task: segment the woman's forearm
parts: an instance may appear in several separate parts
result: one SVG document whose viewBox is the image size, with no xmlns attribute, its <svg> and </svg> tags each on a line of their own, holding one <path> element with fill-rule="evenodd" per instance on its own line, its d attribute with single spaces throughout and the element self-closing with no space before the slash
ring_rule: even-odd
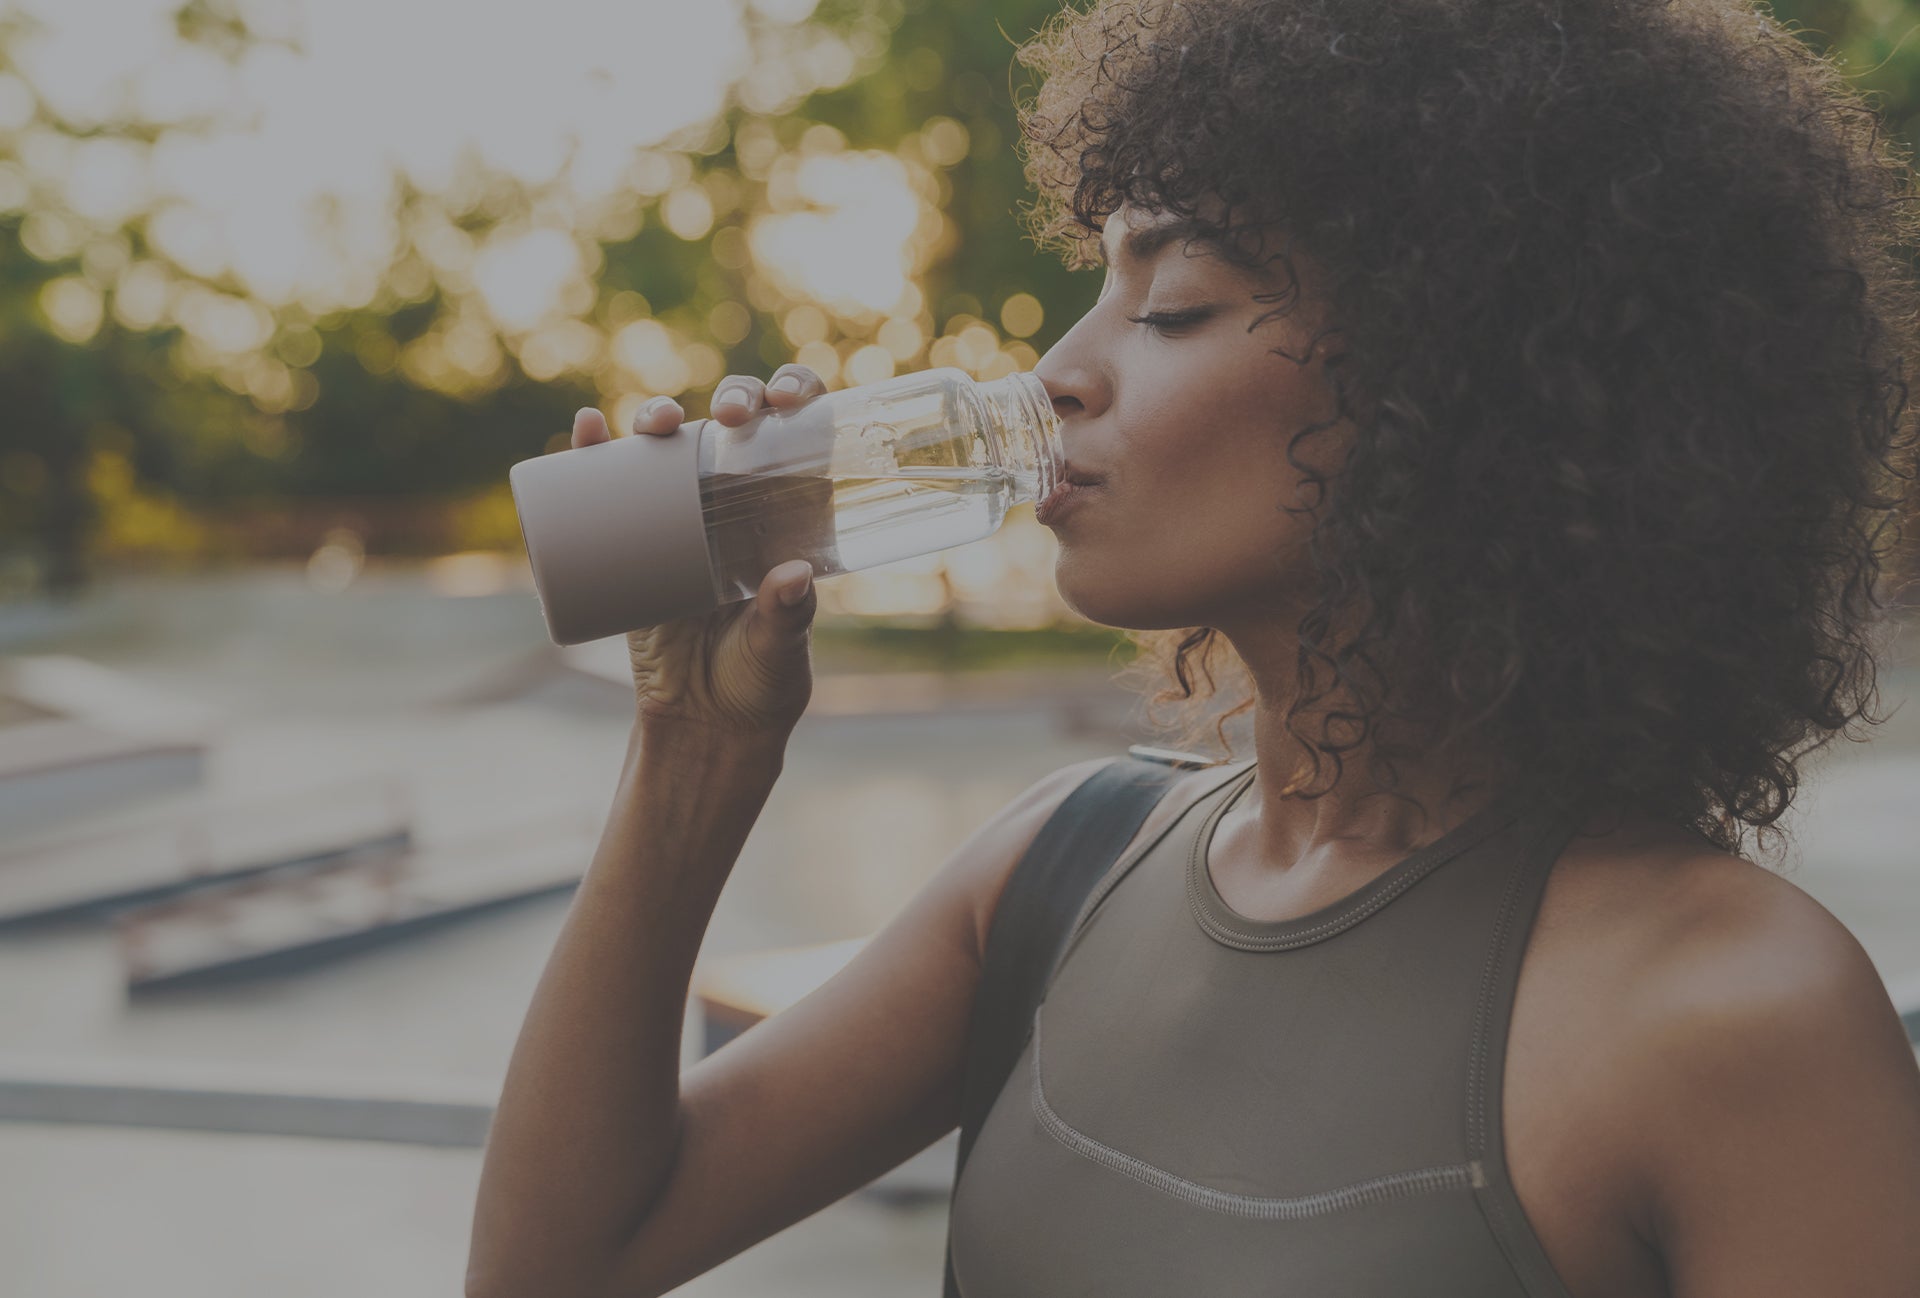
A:
<svg viewBox="0 0 1920 1298">
<path fill-rule="evenodd" d="M 658 1197 L 671 1172 L 678 1132 L 680 1046 L 691 971 L 722 887 L 784 764 L 785 736 L 733 737 L 650 726 L 635 728 L 607 824 L 538 984 L 512 1054 L 488 1138 L 478 1191 L 469 1260 L 468 1291 L 475 1296 L 588 1292 Z"/>
</svg>

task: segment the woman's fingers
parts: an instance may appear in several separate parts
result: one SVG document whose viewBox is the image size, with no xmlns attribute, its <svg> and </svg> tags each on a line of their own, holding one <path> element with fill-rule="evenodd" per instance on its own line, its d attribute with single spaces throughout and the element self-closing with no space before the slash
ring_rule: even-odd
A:
<svg viewBox="0 0 1920 1298">
<path fill-rule="evenodd" d="M 610 440 L 611 434 L 603 414 L 598 409 L 589 407 L 576 411 L 571 436 L 571 446 L 576 448 Z"/>
<path fill-rule="evenodd" d="M 781 366 L 767 381 L 744 375 L 728 375 L 717 385 L 710 404 L 712 418 L 726 426 L 738 426 L 754 416 L 765 406 L 780 410 L 790 409 L 826 391 L 825 385 L 816 372 L 799 363 Z"/>
<path fill-rule="evenodd" d="M 780 367 L 768 382 L 748 375 L 728 375 L 717 385 L 710 403 L 711 419 L 731 428 L 744 423 L 766 406 L 784 410 L 792 408 L 826 391 L 825 383 L 815 371 L 805 365 L 791 364 Z M 658 397 L 635 412 L 632 431 L 639 433 L 670 434 L 685 420 L 685 411 L 673 397 Z M 578 446 L 608 439 L 604 424 L 596 411 L 588 409 L 576 415 L 573 445 Z M 590 417 L 598 431 L 583 432 L 583 421 Z M 785 388 L 778 386 L 785 379 L 793 385 Z"/>
<path fill-rule="evenodd" d="M 658 397 L 641 406 L 635 414 L 633 422 L 633 432 L 640 433 L 669 434 L 676 430 L 684 419 L 684 411 L 675 400 L 669 397 Z"/>
<path fill-rule="evenodd" d="M 770 378 L 765 388 L 765 401 L 776 408 L 789 409 L 826 392 L 826 385 L 817 373 L 807 366 L 795 363 L 781 366 Z"/>
<path fill-rule="evenodd" d="M 711 417 L 726 426 L 737 426 L 750 418 L 763 404 L 765 386 L 759 379 L 741 375 L 728 375 L 717 385 L 710 403 Z"/>
</svg>

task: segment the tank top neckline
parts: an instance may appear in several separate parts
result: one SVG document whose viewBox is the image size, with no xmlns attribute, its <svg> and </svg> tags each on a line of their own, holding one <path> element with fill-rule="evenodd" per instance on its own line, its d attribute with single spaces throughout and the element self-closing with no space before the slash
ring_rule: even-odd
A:
<svg viewBox="0 0 1920 1298">
<path fill-rule="evenodd" d="M 1191 913 L 1202 930 L 1222 944 L 1243 949 L 1269 951 L 1311 945 L 1349 929 L 1383 907 L 1436 868 L 1493 835 L 1517 818 L 1523 806 L 1518 790 L 1505 791 L 1436 840 L 1417 849 L 1357 889 L 1322 907 L 1297 917 L 1262 921 L 1243 915 L 1232 908 L 1220 894 L 1207 867 L 1207 854 L 1220 820 L 1252 783 L 1256 765 L 1251 761 L 1244 772 L 1223 784 L 1212 809 L 1192 832 L 1187 873 L 1187 896 Z"/>
</svg>

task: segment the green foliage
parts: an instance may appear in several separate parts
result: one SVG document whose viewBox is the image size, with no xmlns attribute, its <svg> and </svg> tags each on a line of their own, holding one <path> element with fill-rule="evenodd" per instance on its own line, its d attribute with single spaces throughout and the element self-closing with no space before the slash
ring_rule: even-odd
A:
<svg viewBox="0 0 1920 1298">
<path fill-rule="evenodd" d="M 1920 8 L 1907 0 L 1775 0 L 1769 7 L 1775 18 L 1814 49 L 1829 54 L 1881 113 L 1890 135 L 1905 144 L 1910 158 L 1920 115 Z"/>
<path fill-rule="evenodd" d="M 175 324 L 129 327 L 114 308 L 116 288 L 84 254 L 43 258 L 29 252 L 20 214 L 0 215 L 0 383 L 9 416 L 0 423 L 0 545 L 34 553 L 47 586 L 73 590 L 85 580 L 87 555 L 113 536 L 151 536 L 170 520 L 308 501 L 381 498 L 453 505 L 501 483 L 508 466 L 564 436 L 574 410 L 615 396 L 575 370 L 539 381 L 501 338 L 505 360 L 493 376 L 425 382 L 409 351 L 473 310 L 458 291 L 432 279 L 420 289 L 422 250 L 405 248 L 384 291 L 362 308 L 315 321 L 297 307 L 277 306 L 266 385 L 199 363 Z M 684 241 L 663 222 L 660 200 L 648 198 L 631 237 L 603 239 L 592 308 L 581 317 L 609 333 L 631 317 L 631 303 L 687 340 L 706 340 L 716 306 L 751 302 L 744 328 L 716 341 L 728 370 L 764 374 L 794 355 L 755 267 L 715 253 L 767 196 L 738 155 L 744 132 L 769 129 L 786 150 L 814 123 L 836 127 L 851 149 L 897 152 L 934 117 L 953 118 L 967 131 L 967 154 L 939 171 L 940 205 L 960 236 L 919 278 L 935 335 L 959 314 L 999 325 L 1001 306 L 1015 294 L 1033 294 L 1044 307 L 1044 322 L 1027 343 L 1043 352 L 1094 300 L 1095 276 L 1071 273 L 1027 239 L 1019 215 L 1030 201 L 1018 158 L 1015 104 L 1028 89 L 1013 50 L 1056 13 L 1062 0 L 997 0 L 985 6 L 918 0 L 822 0 L 810 25 L 887 52 L 870 70 L 785 112 L 759 118 L 733 100 L 721 121 L 689 130 L 675 143 L 709 192 L 734 196 L 703 237 Z M 1780 0 L 1775 11 L 1876 95 L 1892 131 L 1905 142 L 1920 125 L 1920 11 L 1911 0 Z M 469 205 L 436 211 L 439 200 L 401 184 L 400 215 L 426 214 L 474 238 L 532 210 L 538 196 L 501 177 L 489 177 Z M 233 60 L 256 40 L 229 0 L 187 0 L 175 14 L 180 35 Z M 47 285 L 54 280 L 92 281 L 107 304 L 99 329 L 81 340 L 62 335 L 42 309 Z M 140 122 L 79 129 L 40 107 L 38 126 L 72 135 L 109 135 L 147 147 L 167 132 Z M 139 260 L 154 259 L 146 212 L 97 238 Z M 752 18 L 761 50 L 770 57 L 796 37 Z M 101 509 L 138 509 L 145 525 L 113 532 Z M 272 399 L 271 389 L 287 375 L 308 400 Z M 0 23 L 0 71 L 21 28 Z M 167 548 L 182 549 L 201 534 L 181 524 Z M 991 640 L 969 640 L 954 653 L 987 654 Z M 168 268 L 177 286 L 196 282 L 185 269 Z M 690 415 L 702 414 L 692 390 L 680 396 Z M 237 295 L 237 284 L 215 281 L 202 287 Z"/>
<path fill-rule="evenodd" d="M 1030 341 L 1041 352 L 1090 306 L 1099 289 L 1094 276 L 1070 274 L 1053 256 L 1038 254 L 1020 226 L 1019 213 L 1030 199 L 1015 146 L 1018 135 L 1015 106 L 1026 72 L 1013 64 L 1014 50 L 1061 8 L 1060 0 L 1001 0 L 984 13 L 977 7 L 923 2 L 909 5 L 892 37 L 890 58 L 880 72 L 808 102 L 805 115 L 840 128 L 855 147 L 888 148 L 932 115 L 952 116 L 967 128 L 972 143 L 968 157 L 946 173 L 952 189 L 946 212 L 965 235 L 959 250 L 927 276 L 923 286 L 942 318 L 962 311 L 996 321 L 1001 304 L 1017 293 L 1031 293 L 1045 306 L 1045 324 Z"/>
</svg>

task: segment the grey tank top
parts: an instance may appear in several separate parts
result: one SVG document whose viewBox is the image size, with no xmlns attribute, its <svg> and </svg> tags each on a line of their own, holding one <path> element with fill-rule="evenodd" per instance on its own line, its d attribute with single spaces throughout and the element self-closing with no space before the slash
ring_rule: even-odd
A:
<svg viewBox="0 0 1920 1298">
<path fill-rule="evenodd" d="M 1522 954 L 1548 873 L 1577 826 L 1502 797 L 1341 900 L 1296 919 L 1255 922 L 1225 904 L 1204 864 L 1219 818 L 1254 778 L 1250 760 L 1114 864 L 1084 902 L 1013 1071 L 992 1107 L 954 1189 L 950 1233 L 955 1278 L 965 1298 L 1253 1298 L 1569 1298 L 1518 1203 L 1503 1155 L 1501 1092 L 1508 1025 Z"/>
</svg>

